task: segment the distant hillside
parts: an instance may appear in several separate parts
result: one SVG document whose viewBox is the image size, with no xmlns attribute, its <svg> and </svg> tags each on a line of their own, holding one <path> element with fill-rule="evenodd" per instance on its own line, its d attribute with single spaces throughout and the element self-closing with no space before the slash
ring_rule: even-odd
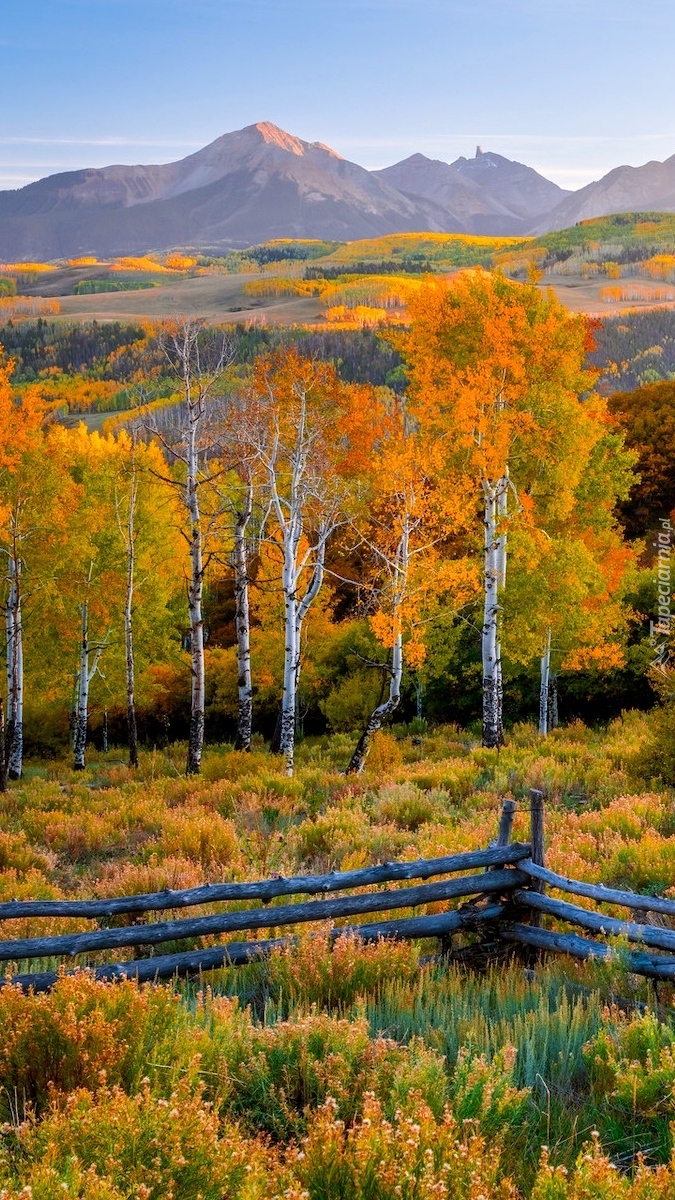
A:
<svg viewBox="0 0 675 1200">
<path fill-rule="evenodd" d="M 590 184 L 562 200 L 533 227 L 532 232 L 543 233 L 571 226 L 582 220 L 617 213 L 651 210 L 664 212 L 675 211 L 675 155 L 663 162 L 651 161 L 640 167 L 621 166 L 614 169 L 597 181 Z"/>
</svg>

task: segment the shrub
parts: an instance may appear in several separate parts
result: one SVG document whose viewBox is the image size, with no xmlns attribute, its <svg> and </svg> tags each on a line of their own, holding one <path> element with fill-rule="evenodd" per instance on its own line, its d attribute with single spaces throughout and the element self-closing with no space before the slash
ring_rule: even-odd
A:
<svg viewBox="0 0 675 1200">
<path fill-rule="evenodd" d="M 611 1143 L 616 1153 L 633 1159 L 640 1150 L 661 1160 L 669 1153 L 672 1145 L 671 1123 L 675 1115 L 675 1032 L 650 1012 L 627 1019 L 617 1012 L 584 1048 L 584 1058 L 589 1075 L 592 1098 L 595 1106 L 594 1118 L 601 1135 Z"/>
<path fill-rule="evenodd" d="M 494 1138 L 490 1143 L 470 1124 L 460 1126 L 448 1109 L 439 1122 L 419 1094 L 415 1099 L 414 1115 L 404 1114 L 400 1109 L 390 1121 L 384 1114 L 381 1102 L 374 1096 L 366 1097 L 362 1118 L 348 1129 L 339 1117 L 337 1104 L 331 1096 L 312 1124 L 293 1165 L 300 1182 L 310 1196 L 328 1200 L 430 1200 L 469 1200 L 481 1196 L 495 1200 L 508 1200 L 516 1194 L 509 1180 L 499 1178 L 501 1145 Z"/>
<path fill-rule="evenodd" d="M 413 944 L 381 941 L 366 944 L 355 936 L 339 936 L 331 950 L 328 932 L 302 936 L 296 946 L 272 952 L 268 966 L 267 974 L 272 997 L 300 1005 L 328 1007 L 353 1004 L 357 997 L 375 992 L 385 980 L 413 981 L 418 973 L 418 953 Z"/>
<path fill-rule="evenodd" d="M 70 1094 L 64 1106 L 54 1100 L 46 1117 L 38 1125 L 28 1121 L 16 1133 L 17 1151 L 34 1163 L 23 1176 L 27 1189 L 21 1194 L 34 1200 L 53 1200 L 57 1196 L 106 1199 L 133 1197 L 137 1200 L 220 1200 L 238 1197 L 263 1200 L 267 1195 L 264 1151 L 256 1141 L 242 1137 L 235 1125 L 224 1124 L 202 1099 L 182 1084 L 166 1099 L 153 1096 L 146 1080 L 138 1093 L 130 1097 L 118 1087 L 101 1086 L 94 1092 L 80 1088 Z"/>
<path fill-rule="evenodd" d="M 147 1044 L 155 1040 L 158 1029 L 174 1030 L 181 1011 L 177 999 L 166 989 L 138 989 L 132 981 L 110 987 L 84 972 L 61 978 L 51 993 L 34 996 L 23 992 L 17 987 L 7 986 L 0 990 L 0 1026 L 4 1030 L 0 1049 L 0 1108 L 9 1116 L 8 1107 L 15 1096 L 40 1114 L 53 1092 L 66 1093 L 74 1089 L 95 1087 L 102 1070 L 111 1082 L 132 1086 L 145 1057 Z"/>
</svg>

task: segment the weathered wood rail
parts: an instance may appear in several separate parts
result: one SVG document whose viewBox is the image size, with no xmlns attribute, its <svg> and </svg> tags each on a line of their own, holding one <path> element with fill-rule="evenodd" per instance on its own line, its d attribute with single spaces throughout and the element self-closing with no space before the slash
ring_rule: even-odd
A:
<svg viewBox="0 0 675 1200">
<path fill-rule="evenodd" d="M 348 920 L 331 931 L 333 939 L 343 934 L 357 935 L 365 940 L 435 938 L 448 939 L 454 933 L 500 919 L 513 889 L 528 886 L 528 877 L 517 868 L 520 861 L 531 857 L 530 845 L 509 843 L 513 809 L 508 817 L 503 816 L 498 843 L 483 850 L 409 862 L 386 863 L 354 871 L 236 883 L 213 884 L 191 889 L 87 901 L 12 901 L 0 904 L 0 921 L 45 917 L 85 918 L 97 921 L 100 927 L 84 932 L 0 940 L 0 962 L 17 963 L 28 960 L 71 959 L 104 951 L 158 947 L 169 943 L 257 930 L 275 930 L 312 922 Z M 234 941 L 167 954 L 153 954 L 123 962 L 97 962 L 91 967 L 96 978 L 134 978 L 142 982 L 245 963 L 289 942 L 288 935 L 248 941 Z M 163 912 L 233 901 L 238 907 L 201 916 L 109 926 L 113 918 Z M 444 912 L 418 916 L 395 915 L 392 919 L 356 925 L 348 919 L 371 913 L 402 912 L 473 897 L 473 903 Z M 47 990 L 57 980 L 58 972 L 52 969 L 8 974 L 0 982 L 9 979 L 26 989 Z M 383 888 L 379 885 L 431 879 L 436 881 L 407 887 Z M 275 904 L 284 897 L 322 896 L 308 901 Z M 350 892 L 354 894 L 325 898 L 327 893 Z M 241 907 L 259 900 L 263 907 Z M 90 965 L 86 957 L 79 965 Z"/>
<path fill-rule="evenodd" d="M 217 883 L 190 889 L 92 900 L 16 901 L 0 903 L 0 921 L 48 917 L 90 919 L 99 926 L 84 932 L 0 940 L 0 962 L 13 964 L 0 983 L 11 981 L 25 989 L 48 990 L 59 976 L 51 960 L 78 960 L 100 979 L 134 978 L 140 982 L 165 979 L 249 962 L 291 942 L 292 934 L 269 936 L 272 932 L 314 922 L 347 922 L 331 928 L 331 939 L 352 934 L 364 940 L 437 938 L 447 950 L 453 935 L 467 931 L 491 945 L 498 941 L 532 950 L 567 954 L 581 959 L 613 957 L 614 951 L 607 939 L 618 935 L 641 947 L 624 955 L 630 970 L 655 979 L 675 979 L 675 930 L 622 919 L 549 896 L 547 888 L 630 910 L 631 914 L 652 912 L 675 918 L 675 901 L 607 888 L 558 875 L 545 867 L 544 800 L 541 791 L 530 791 L 531 839 L 529 844 L 510 843 L 516 803 L 504 800 L 496 840 L 488 849 L 410 862 L 387 863 L 352 871 L 245 882 Z M 155 954 L 153 947 L 238 933 L 264 930 L 268 936 Z M 233 902 L 235 908 L 199 916 L 139 921 L 144 915 Z M 125 961 L 89 961 L 90 954 L 139 948 L 144 956 Z M 599 939 L 542 926 L 545 917 L 599 935 Z M 406 911 L 460 901 L 460 906 L 431 914 L 405 915 Z M 352 923 L 364 914 L 394 912 L 389 919 L 366 923 Z M 13 966 L 22 961 L 51 968 L 16 974 Z M 111 925 L 113 919 L 130 916 L 132 924 Z M 414 881 L 414 886 L 382 887 Z M 304 895 L 321 899 L 297 900 Z M 649 951 L 671 952 L 669 957 Z M 245 907 L 259 901 L 260 907 Z"/>
</svg>

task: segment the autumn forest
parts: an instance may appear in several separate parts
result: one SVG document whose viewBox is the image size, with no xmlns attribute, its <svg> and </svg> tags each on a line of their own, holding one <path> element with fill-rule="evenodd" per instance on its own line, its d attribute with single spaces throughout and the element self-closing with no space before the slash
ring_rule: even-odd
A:
<svg viewBox="0 0 675 1200">
<path fill-rule="evenodd" d="M 292 774 L 295 739 L 305 732 L 352 732 L 356 743 L 348 770 L 360 770 L 372 736 L 395 712 L 398 721 L 481 720 L 484 746 L 501 745 L 505 720 L 536 716 L 544 736 L 562 714 L 603 717 L 620 711 L 629 694 L 651 701 L 649 625 L 657 601 L 644 538 L 669 511 L 670 484 L 649 513 L 641 503 L 657 468 L 638 474 L 637 425 L 629 400 L 601 398 L 594 389 L 594 328 L 537 289 L 478 271 L 447 284 L 431 281 L 409 301 L 410 324 L 383 334 L 357 332 L 336 346 L 325 335 L 266 344 L 243 327 L 220 330 L 187 318 L 137 331 L 132 343 L 123 327 L 71 327 L 53 348 L 55 329 L 42 322 L 5 327 L 3 489 L 8 691 L 5 734 L 10 778 L 21 777 L 23 752 L 56 753 L 72 740 L 75 766 L 83 768 L 88 733 L 98 746 L 127 740 L 133 765 L 139 737 L 162 744 L 189 736 L 188 771 L 198 773 L 205 734 L 249 750 L 253 733 L 270 738 Z M 122 385 L 125 408 L 96 429 L 76 417 L 109 404 Z"/>
<path fill-rule="evenodd" d="M 567 308 L 542 275 L 577 255 L 593 277 L 607 265 L 597 245 L 485 246 L 486 238 L 435 239 L 362 245 L 283 243 L 251 248 L 236 304 L 317 304 L 314 320 L 263 320 L 258 313 L 69 319 L 48 287 L 86 304 L 144 293 L 97 264 L 10 267 L 0 307 L 0 537 L 6 678 L 0 722 L 0 1022 L 0 1200 L 396 1200 L 668 1200 L 675 1176 L 674 964 L 648 948 L 673 949 L 675 726 L 670 648 L 675 316 L 666 304 L 593 316 Z M 235 286 L 226 266 L 182 256 L 154 264 L 163 280 Z M 150 257 L 124 264 L 129 283 L 152 274 Z M 458 877 L 393 891 L 382 884 L 454 874 Z M 344 924 L 351 914 L 387 911 L 384 923 Z M 643 241 L 618 269 L 653 260 Z M 552 896 L 567 886 L 582 898 L 573 906 Z M 546 822 L 537 853 L 534 811 Z M 401 244 L 412 257 L 387 268 Z"/>
</svg>

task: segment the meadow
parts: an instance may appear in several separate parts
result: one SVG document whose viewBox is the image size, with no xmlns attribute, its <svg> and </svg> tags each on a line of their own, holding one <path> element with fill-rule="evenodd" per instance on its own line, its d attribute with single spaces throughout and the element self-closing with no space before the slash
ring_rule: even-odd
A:
<svg viewBox="0 0 675 1200">
<path fill-rule="evenodd" d="M 170 985 L 103 984 L 84 972 L 63 976 L 51 993 L 31 997 L 8 985 L 0 993 L 3 1040 L 0 1050 L 0 1194 L 4 1199 L 200 1197 L 307 1197 L 311 1200 L 513 1197 L 649 1200 L 672 1196 L 675 1050 L 670 987 L 636 980 L 621 966 L 621 946 L 611 967 L 505 959 L 477 970 L 438 958 L 436 943 L 363 945 L 342 937 L 331 951 L 325 926 L 267 960 Z M 503 795 L 520 801 L 513 836 L 527 837 L 526 789 L 537 786 L 546 792 L 548 863 L 554 869 L 610 884 L 672 895 L 675 825 L 672 790 L 662 780 L 659 720 L 631 712 L 601 730 L 574 723 L 542 740 L 530 724 L 515 725 L 500 752 L 484 750 L 471 730 L 395 727 L 378 735 L 362 777 L 344 777 L 350 736 L 308 738 L 299 744 L 294 779 L 258 739 L 248 756 L 223 745 L 207 748 L 200 778 L 182 775 L 183 745 L 143 751 L 135 773 L 118 750 L 92 756 L 87 771 L 74 774 L 62 760 L 32 763 L 0 801 L 0 898 L 111 896 L 222 880 L 316 871 L 479 848 L 494 836 Z M 6 924 L 6 936 L 73 930 L 80 922 L 39 919 Z"/>
<path fill-rule="evenodd" d="M 448 275 L 467 267 L 498 269 L 514 279 L 540 277 L 541 287 L 552 287 L 559 299 L 573 311 L 602 316 L 675 304 L 675 228 L 671 213 L 629 213 L 583 221 L 571 228 L 538 237 L 493 237 L 458 234 L 407 233 L 345 243 L 283 238 L 244 249 L 207 253 L 191 250 L 106 260 L 83 258 L 53 263 L 0 263 L 0 313 L 8 318 L 57 315 L 74 320 L 162 320 L 184 312 L 215 321 L 247 320 L 264 325 L 359 328 L 383 322 L 425 274 Z M 331 302 L 331 292 L 344 293 Z"/>
</svg>

